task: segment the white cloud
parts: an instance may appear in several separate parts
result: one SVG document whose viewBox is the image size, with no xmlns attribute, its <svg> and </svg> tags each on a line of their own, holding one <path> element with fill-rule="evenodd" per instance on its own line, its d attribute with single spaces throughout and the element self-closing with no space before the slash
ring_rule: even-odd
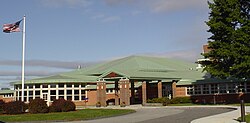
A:
<svg viewBox="0 0 250 123">
<path fill-rule="evenodd" d="M 90 5 L 93 3 L 89 0 L 41 0 L 41 2 L 44 6 L 51 7 L 85 7 Z"/>
</svg>

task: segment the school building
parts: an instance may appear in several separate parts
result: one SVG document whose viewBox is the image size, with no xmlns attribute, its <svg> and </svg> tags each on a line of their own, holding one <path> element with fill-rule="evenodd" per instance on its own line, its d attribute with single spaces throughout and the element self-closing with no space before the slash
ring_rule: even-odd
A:
<svg viewBox="0 0 250 123">
<path fill-rule="evenodd" d="M 231 103 L 239 101 L 239 95 L 243 93 L 246 101 L 249 101 L 250 85 L 250 80 L 240 81 L 232 79 L 228 79 L 222 80 L 213 78 L 207 73 L 202 71 L 202 67 L 194 63 L 185 62 L 172 59 L 143 56 L 130 56 L 127 57 L 100 64 L 85 68 L 77 69 L 77 70 L 43 78 L 34 79 L 25 81 L 24 94 L 24 99 L 26 103 L 33 99 L 37 98 L 41 98 L 45 100 L 50 104 L 56 99 L 63 98 L 66 100 L 72 100 L 77 105 L 93 105 L 100 104 L 101 106 L 114 105 L 119 105 L 146 104 L 147 99 L 166 97 L 172 98 L 190 96 L 193 101 L 199 103 Z M 21 100 L 21 82 L 14 82 L 14 90 L 11 96 L 4 95 L 1 99 L 5 99 L 9 98 L 15 100 Z M 1 98 L 1 92 L 0 94 L 0 100 Z"/>
</svg>

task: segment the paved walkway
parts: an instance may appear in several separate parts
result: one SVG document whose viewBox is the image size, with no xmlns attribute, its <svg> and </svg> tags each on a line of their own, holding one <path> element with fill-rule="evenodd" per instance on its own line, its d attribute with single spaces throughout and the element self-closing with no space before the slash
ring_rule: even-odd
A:
<svg viewBox="0 0 250 123">
<path fill-rule="evenodd" d="M 136 110 L 138 112 L 130 114 L 115 117 L 111 117 L 105 118 L 92 120 L 78 121 L 72 121 L 69 123 L 153 123 L 151 122 L 158 123 L 166 123 L 164 122 L 173 123 L 189 123 L 193 120 L 195 121 L 191 122 L 193 123 L 224 123 L 222 122 L 214 122 L 217 120 L 212 120 L 215 118 L 211 117 L 206 117 L 206 119 L 202 119 L 195 120 L 194 119 L 198 118 L 212 115 L 225 112 L 230 111 L 229 109 L 222 109 L 226 106 L 209 106 L 209 108 L 206 106 L 185 106 L 187 107 L 182 106 L 178 106 L 174 107 L 175 106 L 165 107 L 143 107 L 140 105 L 134 105 L 125 107 L 127 110 L 127 108 Z M 116 109 L 121 107 L 114 106 L 114 107 L 110 106 L 104 108 L 112 108 Z M 229 105 L 225 107 L 229 108 Z M 220 120 L 222 119 L 217 119 Z M 58 123 L 60 122 L 55 122 Z M 64 123 L 66 122 L 61 122 Z"/>
<path fill-rule="evenodd" d="M 241 116 L 240 111 L 240 107 L 234 107 L 234 108 L 238 109 L 230 112 L 229 112 L 216 115 L 206 117 L 198 119 L 192 121 L 191 123 L 240 123 L 234 119 L 236 119 Z M 246 112 L 250 112 L 250 107 L 248 106 L 246 106 Z"/>
</svg>

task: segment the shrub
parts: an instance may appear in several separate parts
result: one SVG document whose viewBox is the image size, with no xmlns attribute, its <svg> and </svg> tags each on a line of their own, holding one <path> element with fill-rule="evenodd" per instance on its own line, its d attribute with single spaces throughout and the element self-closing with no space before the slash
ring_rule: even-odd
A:
<svg viewBox="0 0 250 123">
<path fill-rule="evenodd" d="M 170 100 L 166 97 L 161 97 L 163 98 L 158 98 L 148 99 L 147 102 L 150 103 L 162 103 L 165 107 L 168 103 L 169 105 Z"/>
<path fill-rule="evenodd" d="M 71 100 L 66 100 L 63 107 L 62 108 L 62 112 L 75 111 L 76 106 L 75 105 Z"/>
<path fill-rule="evenodd" d="M 4 109 L 5 102 L 2 100 L 0 100 L 0 114 L 4 112 L 3 107 Z"/>
<path fill-rule="evenodd" d="M 191 101 L 190 97 L 177 97 L 172 99 L 171 99 L 170 103 L 173 104 L 186 103 L 192 103 L 192 99 Z"/>
<path fill-rule="evenodd" d="M 13 102 L 9 102 L 4 105 L 4 112 L 7 114 L 19 114 L 24 113 L 27 108 L 27 106 L 24 102 L 20 101 L 11 101 Z"/>
<path fill-rule="evenodd" d="M 74 103 L 72 101 L 68 100 L 67 101 L 61 98 L 62 99 L 55 100 L 49 108 L 49 111 L 52 112 L 63 112 L 74 111 L 76 107 Z"/>
<path fill-rule="evenodd" d="M 50 110 L 48 110 L 48 105 L 47 107 L 46 101 L 45 101 L 42 99 L 33 99 L 35 100 L 31 100 L 29 104 L 29 112 L 33 114 L 40 113 L 46 113 Z"/>
</svg>

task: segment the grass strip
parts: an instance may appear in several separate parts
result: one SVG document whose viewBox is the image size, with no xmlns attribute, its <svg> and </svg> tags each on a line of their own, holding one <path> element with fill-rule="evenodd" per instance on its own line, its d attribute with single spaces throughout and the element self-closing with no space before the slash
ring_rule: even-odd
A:
<svg viewBox="0 0 250 123">
<path fill-rule="evenodd" d="M 28 114 L 30 113 L 15 115 L 0 115 L 0 121 L 7 122 L 15 122 L 34 121 L 75 121 L 91 119 L 106 117 L 116 116 L 118 115 L 122 115 L 135 112 L 134 110 L 124 109 L 82 109 L 84 110 L 80 110 L 69 112 L 62 112 L 54 113 L 36 114 Z"/>
</svg>

